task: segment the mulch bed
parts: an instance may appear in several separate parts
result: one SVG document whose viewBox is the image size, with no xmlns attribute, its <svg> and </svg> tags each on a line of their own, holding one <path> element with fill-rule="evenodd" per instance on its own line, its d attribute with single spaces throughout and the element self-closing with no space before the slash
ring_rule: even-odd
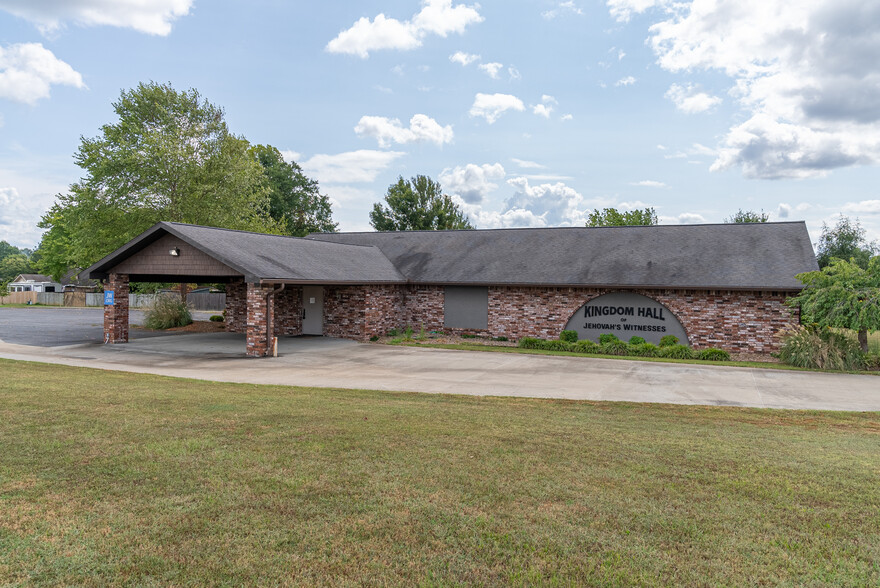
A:
<svg viewBox="0 0 880 588">
<path fill-rule="evenodd" d="M 194 321 L 190 324 L 185 326 L 166 329 L 148 329 L 140 325 L 131 325 L 141 330 L 152 331 L 181 332 L 202 333 L 225 332 L 225 323 L 221 322 L 203 321 Z"/>
</svg>

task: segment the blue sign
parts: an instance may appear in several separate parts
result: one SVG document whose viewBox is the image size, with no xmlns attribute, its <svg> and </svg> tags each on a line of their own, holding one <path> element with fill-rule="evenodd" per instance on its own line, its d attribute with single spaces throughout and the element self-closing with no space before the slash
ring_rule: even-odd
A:
<svg viewBox="0 0 880 588">
<path fill-rule="evenodd" d="M 104 294 L 104 304 L 105 306 L 114 304 L 114 291 L 105 291 Z"/>
</svg>

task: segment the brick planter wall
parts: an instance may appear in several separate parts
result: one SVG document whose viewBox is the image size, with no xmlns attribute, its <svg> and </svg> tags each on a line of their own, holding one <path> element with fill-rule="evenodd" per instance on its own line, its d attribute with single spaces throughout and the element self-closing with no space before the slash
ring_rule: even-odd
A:
<svg viewBox="0 0 880 588">
<path fill-rule="evenodd" d="M 109 343 L 127 343 L 129 338 L 129 280 L 127 274 L 114 274 L 109 274 L 109 278 L 105 286 L 105 291 L 114 291 L 114 305 L 104 306 L 104 342 Z"/>
</svg>

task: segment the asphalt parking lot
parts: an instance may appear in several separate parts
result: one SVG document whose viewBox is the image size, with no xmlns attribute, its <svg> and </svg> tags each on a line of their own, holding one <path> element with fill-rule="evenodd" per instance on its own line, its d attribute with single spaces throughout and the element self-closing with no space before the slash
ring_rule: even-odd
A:
<svg viewBox="0 0 880 588">
<path fill-rule="evenodd" d="M 246 358 L 244 335 L 233 333 L 166 333 L 132 330 L 129 344 L 102 345 L 101 309 L 0 308 L 0 357 L 14 359 L 227 382 L 496 396 L 739 406 L 767 408 L 880 411 L 880 377 L 874 376 L 704 365 L 657 363 L 584 357 L 559 357 L 389 346 L 322 337 L 281 337 L 278 358 Z M 140 313 L 133 311 L 132 323 L 141 320 Z"/>
</svg>

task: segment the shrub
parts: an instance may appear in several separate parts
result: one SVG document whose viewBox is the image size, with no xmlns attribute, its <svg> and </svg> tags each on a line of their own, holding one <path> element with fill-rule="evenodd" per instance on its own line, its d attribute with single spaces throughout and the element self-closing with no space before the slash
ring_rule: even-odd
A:
<svg viewBox="0 0 880 588">
<path fill-rule="evenodd" d="M 209 320 L 213 322 L 224 322 L 224 316 L 220 315 L 213 315 L 209 317 Z"/>
<path fill-rule="evenodd" d="M 865 369 L 876 371 L 880 371 L 880 354 L 875 354 L 871 353 L 865 357 Z"/>
<path fill-rule="evenodd" d="M 708 361 L 730 361 L 730 354 L 724 350 L 716 348 L 707 348 L 698 352 L 698 359 Z"/>
<path fill-rule="evenodd" d="M 192 317 L 189 310 L 184 302 L 176 296 L 170 295 L 157 295 L 153 303 L 146 313 L 144 324 L 145 327 L 151 329 L 165 329 L 188 325 L 192 323 Z"/>
<path fill-rule="evenodd" d="M 544 341 L 542 343 L 541 349 L 552 351 L 574 351 L 574 344 L 570 343 L 566 341 L 558 340 L 550 340 Z"/>
<path fill-rule="evenodd" d="M 644 343 L 635 344 L 629 343 L 628 350 L 630 355 L 644 357 L 657 357 L 660 348 L 653 343 L 643 342 Z"/>
<path fill-rule="evenodd" d="M 574 346 L 574 350 L 579 353 L 594 354 L 599 354 L 601 349 L 600 345 L 595 342 L 591 340 L 578 340 Z"/>
<path fill-rule="evenodd" d="M 503 342 L 509 341 L 507 340 L 509 339 L 505 336 L 499 336 L 491 338 L 492 341 Z"/>
<path fill-rule="evenodd" d="M 388 331 L 387 335 L 390 337 L 396 337 L 400 334 L 397 328 L 393 328 Z"/>
<path fill-rule="evenodd" d="M 643 338 L 639 336 L 634 336 L 629 339 L 628 343 L 631 345 L 638 345 L 645 344 L 646 340 Z"/>
<path fill-rule="evenodd" d="M 541 344 L 543 340 L 537 338 L 529 337 L 524 337 L 519 340 L 517 346 L 523 349 L 539 349 Z"/>
<path fill-rule="evenodd" d="M 563 330 L 560 334 L 559 339 L 571 343 L 576 343 L 578 339 L 578 335 L 577 331 L 573 330 Z"/>
<path fill-rule="evenodd" d="M 661 338 L 659 346 L 664 347 L 676 345 L 679 343 L 679 339 L 673 335 L 666 335 Z"/>
<path fill-rule="evenodd" d="M 865 357 L 856 339 L 845 333 L 826 328 L 812 326 L 810 327 L 797 327 L 784 333 L 779 353 L 779 357 L 782 362 L 798 367 L 849 371 L 863 369 L 865 365 Z"/>
<path fill-rule="evenodd" d="M 614 342 L 619 340 L 617 336 L 611 333 L 600 334 L 599 340 L 599 344 L 603 345 Z"/>
<path fill-rule="evenodd" d="M 618 339 L 615 336 L 614 340 L 603 343 L 600 345 L 601 353 L 607 355 L 620 355 L 624 356 L 629 354 L 629 349 L 627 343 Z"/>
<path fill-rule="evenodd" d="M 696 359 L 696 354 L 692 349 L 685 345 L 677 344 L 673 344 L 671 345 L 661 346 L 658 350 L 658 357 L 680 359 Z"/>
<path fill-rule="evenodd" d="M 474 334 L 464 333 L 462 335 L 461 333 L 461 338 L 466 339 L 474 339 L 478 338 L 478 336 Z"/>
</svg>

